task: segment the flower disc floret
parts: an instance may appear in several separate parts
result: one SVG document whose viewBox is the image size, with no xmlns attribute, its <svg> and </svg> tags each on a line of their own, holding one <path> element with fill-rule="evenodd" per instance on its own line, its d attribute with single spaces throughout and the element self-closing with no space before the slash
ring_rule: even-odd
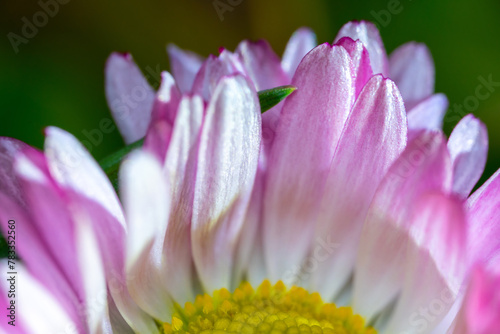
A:
<svg viewBox="0 0 500 334">
<path fill-rule="evenodd" d="M 338 307 L 332 303 L 324 303 L 318 293 L 310 293 L 304 289 L 299 287 L 286 288 L 284 283 L 280 281 L 273 286 L 267 279 L 256 290 L 247 282 L 243 283 L 232 293 L 225 289 L 216 290 L 212 295 L 198 295 L 193 303 L 187 302 L 184 308 L 179 307 L 177 313 L 173 315 L 171 323 L 163 324 L 164 334 L 177 333 L 195 333 L 206 334 L 241 333 L 245 334 L 258 333 L 270 333 L 274 334 L 287 333 L 376 334 L 375 329 L 366 326 L 363 318 L 359 315 L 355 315 L 350 307 Z"/>
</svg>

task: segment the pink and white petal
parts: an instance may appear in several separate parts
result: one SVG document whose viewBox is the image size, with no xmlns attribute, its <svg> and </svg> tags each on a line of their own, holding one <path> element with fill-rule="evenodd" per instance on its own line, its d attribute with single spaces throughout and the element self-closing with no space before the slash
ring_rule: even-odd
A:
<svg viewBox="0 0 500 334">
<path fill-rule="evenodd" d="M 406 149 L 391 167 L 381 183 L 375 194 L 367 215 L 360 239 L 354 279 L 354 290 L 353 305 L 356 313 L 362 314 L 368 319 L 372 318 L 393 300 L 399 291 L 403 280 L 405 252 L 408 240 L 407 231 L 410 226 L 410 216 L 415 200 L 428 191 L 442 191 L 446 193 L 451 190 L 452 174 L 451 164 L 446 145 L 446 139 L 441 132 L 424 131 L 414 140 L 410 142 Z M 377 285 L 377 289 L 372 288 Z"/>
<path fill-rule="evenodd" d="M 200 69 L 194 81 L 192 90 L 192 94 L 201 95 L 205 102 L 209 102 L 221 78 L 238 73 L 246 75 L 246 70 L 239 55 L 224 49 L 218 57 L 212 55 L 207 58 Z"/>
<path fill-rule="evenodd" d="M 289 84 L 290 79 L 283 69 L 279 58 L 272 49 L 268 42 L 261 40 L 257 42 L 253 42 L 245 40 L 240 43 L 236 49 L 235 53 L 239 55 L 248 75 L 254 83 L 257 91 L 268 89 L 284 85 Z"/>
<path fill-rule="evenodd" d="M 276 281 L 290 275 L 290 270 L 299 265 L 307 253 L 315 232 L 314 222 L 317 216 L 332 158 L 354 100 L 355 90 L 350 56 L 343 47 L 330 45 L 326 43 L 317 47 L 307 54 L 297 69 L 292 84 L 298 89 L 290 96 L 285 101 L 268 165 L 268 173 L 263 211 L 264 241 L 264 252 L 270 281 Z"/>
<path fill-rule="evenodd" d="M 373 73 L 371 68 L 369 55 L 367 50 L 359 40 L 355 41 L 348 37 L 342 37 L 336 44 L 341 46 L 345 48 L 351 57 L 354 68 L 355 81 L 356 93 L 356 98 L 358 97 L 361 91 L 370 78 L 372 77 Z"/>
<path fill-rule="evenodd" d="M 500 291 L 498 288 L 500 285 L 500 273 L 493 274 L 480 267 L 475 269 L 472 276 L 467 293 L 456 321 L 454 325 L 454 329 L 449 332 L 453 334 L 493 334 L 500 333 Z"/>
<path fill-rule="evenodd" d="M 315 254 L 324 256 L 315 256 L 319 267 L 314 271 L 311 290 L 320 292 L 323 298 L 330 300 L 338 293 L 351 274 L 356 258 L 356 251 L 364 220 L 375 191 L 391 165 L 406 147 L 407 128 L 406 115 L 402 98 L 396 86 L 391 80 L 385 79 L 380 75 L 376 75 L 368 82 L 358 98 L 348 119 L 333 160 L 331 170 L 326 181 L 326 187 L 317 224 L 316 240 L 330 239 L 338 246 L 334 248 L 321 247 L 327 243 L 321 243 L 316 247 Z"/>
<path fill-rule="evenodd" d="M 470 255 L 471 264 L 478 262 L 482 262 L 490 270 L 494 272 L 499 272 L 499 269 L 493 265 L 499 262 L 500 253 L 500 171 L 499 169 L 484 185 L 471 195 L 467 202 L 469 221 L 469 228 L 468 251 Z"/>
<path fill-rule="evenodd" d="M 349 37 L 354 41 L 358 40 L 361 41 L 369 53 L 370 63 L 374 74 L 378 74 L 380 73 L 385 77 L 389 77 L 389 66 L 386 52 L 379 31 L 373 23 L 365 21 L 351 21 L 344 25 L 340 30 L 335 39 L 335 44 L 343 37 Z"/>
<path fill-rule="evenodd" d="M 124 139 L 127 144 L 134 142 L 144 137 L 150 122 L 155 93 L 133 60 L 130 54 L 125 54 L 113 53 L 107 60 L 105 72 L 106 79 L 105 84 L 106 97 L 114 119 Z"/>
<path fill-rule="evenodd" d="M 415 203 L 411 226 L 409 231 L 410 237 L 407 250 L 404 284 L 393 314 L 387 327 L 387 332 L 394 333 L 404 332 L 409 334 L 416 333 L 430 333 L 444 318 L 450 310 L 461 293 L 461 288 L 466 270 L 466 264 L 464 260 L 466 253 L 466 216 L 462 200 L 437 192 L 424 195 Z M 425 318 L 423 312 L 429 312 L 432 316 Z"/>
<path fill-rule="evenodd" d="M 447 97 L 441 93 L 433 95 L 422 101 L 408 111 L 408 125 L 410 132 L 410 140 L 414 138 L 421 130 L 441 130 L 443 125 L 443 119 L 449 104 Z"/>
<path fill-rule="evenodd" d="M 63 195 L 61 191 L 55 184 L 48 174 L 47 166 L 39 166 L 37 160 L 44 160 L 42 153 L 35 151 L 26 151 L 17 156 L 14 167 L 15 171 L 19 178 L 26 200 L 31 212 L 33 227 L 35 231 L 39 234 L 38 238 L 46 245 L 49 254 L 61 269 L 62 273 L 71 286 L 78 299 L 83 299 L 82 282 L 79 270 L 74 260 L 76 253 L 74 242 L 74 225 L 68 208 L 67 201 L 63 199 Z M 53 240 L 59 240 L 55 244 Z"/>
<path fill-rule="evenodd" d="M 317 46 L 317 41 L 315 33 L 309 28 L 304 27 L 300 28 L 293 33 L 286 46 L 283 55 L 281 62 L 281 66 L 287 75 L 290 80 L 294 75 L 297 68 L 303 57 L 315 47 Z"/>
<path fill-rule="evenodd" d="M 192 224 L 192 243 L 194 260 L 203 288 L 210 292 L 222 286 L 229 286 L 233 267 L 233 255 L 241 230 L 256 174 L 261 142 L 261 119 L 258 98 L 252 84 L 239 74 L 221 79 L 207 108 L 200 141 L 194 198 Z"/>
<path fill-rule="evenodd" d="M 201 67 L 204 60 L 201 56 L 189 51 L 183 50 L 173 44 L 169 44 L 167 47 L 167 51 L 170 61 L 171 70 L 179 89 L 183 93 L 187 93 L 191 91 L 195 77 Z"/>
<path fill-rule="evenodd" d="M 429 97 L 434 93 L 435 75 L 435 71 L 434 64 L 431 53 L 425 44 L 413 42 L 409 42 L 399 47 L 393 51 L 389 58 L 390 74 L 390 78 L 395 81 L 402 94 L 407 109 L 410 109 L 421 101 Z"/>
<path fill-rule="evenodd" d="M 464 198 L 467 198 L 477 182 L 480 178 L 484 170 L 486 164 L 488 149 L 488 133 L 485 125 L 471 114 L 469 114 L 460 121 L 451 133 L 448 143 L 448 147 L 452 161 L 454 170 L 454 178 L 453 191 Z"/>
<path fill-rule="evenodd" d="M 197 96 L 189 97 L 185 96 L 181 101 L 165 163 L 163 171 L 171 187 L 169 196 L 172 202 L 172 208 L 166 233 L 164 248 L 165 260 L 162 267 L 162 275 L 169 278 L 167 283 L 170 294 L 182 306 L 187 300 L 193 300 L 193 266 L 191 246 L 191 223 L 198 153 L 198 149 L 204 112 L 204 106 L 201 97 Z"/>
<path fill-rule="evenodd" d="M 17 282 L 17 287 L 22 289 L 22 293 L 15 294 L 18 307 L 16 323 L 21 325 L 26 332 L 32 334 L 61 333 L 67 332 L 88 333 L 86 326 L 82 321 L 75 321 L 67 312 L 65 308 L 36 278 L 31 275 L 25 267 L 18 263 L 17 266 L 17 280 L 23 279 Z M 0 284 L 0 290 L 6 294 L 9 288 L 7 280 L 3 279 Z M 4 269 L 6 264 L 1 264 Z"/>
<path fill-rule="evenodd" d="M 77 139 L 69 133 L 58 128 L 49 126 L 46 130 L 45 150 L 45 154 L 47 158 L 47 164 L 51 174 L 61 188 L 70 189 L 97 202 L 107 209 L 112 216 L 125 228 L 125 224 L 121 205 L 115 192 L 105 173 L 91 155 Z"/>
<path fill-rule="evenodd" d="M 16 139 L 4 137 L 0 137 L 0 191 L 7 195 L 20 205 L 25 205 L 21 189 L 13 168 L 15 155 L 22 150 L 30 149 L 28 145 Z"/>
<path fill-rule="evenodd" d="M 161 73 L 161 85 L 156 95 L 153 107 L 151 119 L 151 123 L 156 122 L 162 120 L 166 121 L 170 124 L 173 124 L 176 116 L 177 110 L 178 105 L 181 97 L 181 93 L 176 85 L 175 81 L 171 74 L 165 71 Z"/>
<path fill-rule="evenodd" d="M 85 300 L 82 306 L 86 316 L 86 322 L 90 333 L 112 333 L 108 310 L 108 293 L 106 285 L 106 277 L 101 254 L 97 240 L 93 230 L 92 224 L 84 212 L 77 213 L 76 226 L 76 236 L 77 258 L 82 276 L 85 295 Z"/>
<path fill-rule="evenodd" d="M 161 280 L 160 270 L 164 257 L 163 250 L 170 207 L 167 183 L 163 176 L 161 165 L 152 155 L 143 151 L 137 151 L 132 153 L 124 164 L 120 173 L 122 197 L 126 213 L 128 228 L 126 247 L 126 259 L 127 285 L 131 295 L 140 307 L 157 319 L 165 321 L 170 319 L 166 318 L 170 313 L 169 297 L 165 287 L 165 279 Z"/>
<path fill-rule="evenodd" d="M 79 322 L 78 310 L 75 306 L 79 300 L 72 286 L 67 282 L 67 277 L 58 267 L 58 263 L 52 256 L 44 243 L 41 239 L 30 218 L 24 210 L 11 198 L 0 193 L 0 226 L 4 235 L 7 236 L 17 237 L 16 250 L 16 254 L 22 258 L 25 266 L 29 269 L 30 273 L 60 303 L 74 322 Z M 8 224 L 11 219 L 16 223 Z M 10 229 L 9 226 L 15 226 Z"/>
</svg>

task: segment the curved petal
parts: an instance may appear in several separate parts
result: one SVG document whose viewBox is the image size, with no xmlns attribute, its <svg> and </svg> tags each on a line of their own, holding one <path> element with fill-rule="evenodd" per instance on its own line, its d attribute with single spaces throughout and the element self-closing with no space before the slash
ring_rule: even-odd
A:
<svg viewBox="0 0 500 334">
<path fill-rule="evenodd" d="M 360 40 L 368 51 L 370 59 L 370 63 L 374 74 L 378 74 L 381 73 L 385 77 L 389 77 L 389 68 L 387 56 L 383 43 L 378 30 L 373 23 L 365 21 L 351 21 L 343 26 L 338 33 L 335 39 L 335 44 L 343 37 L 349 37 L 355 41 Z"/>
<path fill-rule="evenodd" d="M 391 167 L 375 194 L 373 201 L 369 209 L 360 240 L 354 280 L 354 296 L 353 303 L 356 313 L 362 314 L 369 319 L 375 315 L 392 300 L 400 290 L 403 277 L 404 257 L 406 246 L 408 240 L 407 231 L 410 225 L 410 214 L 415 200 L 428 191 L 436 190 L 448 193 L 451 187 L 452 176 L 451 165 L 446 146 L 446 140 L 441 133 L 428 131 L 422 133 L 408 145 L 406 149 Z M 372 288 L 377 285 L 377 289 Z"/>
<path fill-rule="evenodd" d="M 78 214 L 76 225 L 76 242 L 79 267 L 83 280 L 85 295 L 84 311 L 89 332 L 97 334 L 104 333 L 111 333 L 111 326 L 108 311 L 108 297 L 104 267 L 96 237 L 92 228 L 92 224 L 84 212 Z"/>
<path fill-rule="evenodd" d="M 281 66 L 290 79 L 294 76 L 296 70 L 303 57 L 315 47 L 317 46 L 317 42 L 315 33 L 311 29 L 303 27 L 305 28 L 300 28 L 293 33 L 286 46 L 282 57 Z"/>
<path fill-rule="evenodd" d="M 127 285 L 131 295 L 139 306 L 157 319 L 168 322 L 171 308 L 168 303 L 170 299 L 165 288 L 165 280 L 161 278 L 160 271 L 164 257 L 163 250 L 170 206 L 168 195 L 167 182 L 164 178 L 160 164 L 154 157 L 143 151 L 138 151 L 131 154 L 123 165 L 120 175 L 122 182 L 122 197 L 126 211 L 128 227 L 126 259 Z"/>
<path fill-rule="evenodd" d="M 179 104 L 178 115 L 175 122 L 170 143 L 163 170 L 171 187 L 169 197 L 171 198 L 172 208 L 166 233 L 163 252 L 165 256 L 162 272 L 163 277 L 169 277 L 167 284 L 170 293 L 177 303 L 181 304 L 194 299 L 193 290 L 193 266 L 191 246 L 191 229 L 196 171 L 201 128 L 203 123 L 204 106 L 201 97 L 196 96 L 190 97 L 184 97 Z"/>
<path fill-rule="evenodd" d="M 421 101 L 431 96 L 434 92 L 435 74 L 434 63 L 429 50 L 425 44 L 410 42 L 399 47 L 393 51 L 389 58 L 390 74 L 391 79 L 395 81 L 402 94 L 407 109 L 411 108 Z"/>
<path fill-rule="evenodd" d="M 194 260 L 203 288 L 210 292 L 217 288 L 229 286 L 233 265 L 233 254 L 235 250 L 235 243 L 240 234 L 245 212 L 247 208 L 257 169 L 261 137 L 261 121 L 259 103 L 253 85 L 240 75 L 225 77 L 220 81 L 208 106 L 201 135 L 194 198 L 191 236 Z"/>
<path fill-rule="evenodd" d="M 369 56 L 367 49 L 363 45 L 363 43 L 359 41 L 355 41 L 348 37 L 342 37 L 336 44 L 341 46 L 345 48 L 351 57 L 354 68 L 355 81 L 356 93 L 356 98 L 358 97 L 361 91 L 365 85 L 372 76 L 373 75 Z"/>
<path fill-rule="evenodd" d="M 117 196 L 109 180 L 104 172 L 93 158 L 85 149 L 77 139 L 67 132 L 55 127 L 49 127 L 46 129 L 45 152 L 48 167 L 52 176 L 62 188 L 70 189 L 97 202 L 107 209 L 112 216 L 121 224 L 125 227 L 123 212 Z"/>
<path fill-rule="evenodd" d="M 410 230 L 410 238 L 407 249 L 404 284 L 396 306 L 386 330 L 391 333 L 430 333 L 449 312 L 460 293 L 466 269 L 466 263 L 463 259 L 466 255 L 466 216 L 462 200 L 455 198 L 449 197 L 441 193 L 431 193 L 422 196 L 415 204 Z"/>
<path fill-rule="evenodd" d="M 132 143 L 144 137 L 150 122 L 155 93 L 129 54 L 123 54 L 113 53 L 108 59 L 105 72 L 106 80 L 105 85 L 106 97 L 114 119 L 126 143 Z"/>
<path fill-rule="evenodd" d="M 31 275 L 55 298 L 66 311 L 69 317 L 77 324 L 80 320 L 78 314 L 77 304 L 79 299 L 76 294 L 72 285 L 68 282 L 67 277 L 64 272 L 60 268 L 59 263 L 52 255 L 47 245 L 36 229 L 29 215 L 16 203 L 10 197 L 0 193 L 0 226 L 4 235 L 8 238 L 9 236 L 16 237 L 16 254 L 23 259 L 23 263 L 29 270 Z"/>
<path fill-rule="evenodd" d="M 279 58 L 272 49 L 268 42 L 261 40 L 257 42 L 244 41 L 239 44 L 235 52 L 235 53 L 239 55 L 248 75 L 254 83 L 257 91 L 268 89 L 284 85 L 289 84 L 290 80 L 282 68 L 281 63 Z"/>
<path fill-rule="evenodd" d="M 82 281 L 78 267 L 74 260 L 76 256 L 74 225 L 67 201 L 63 193 L 54 182 L 48 173 L 47 166 L 41 163 L 45 163 L 43 155 L 39 152 L 26 151 L 17 156 L 14 167 L 24 193 L 32 218 L 33 229 L 38 233 L 38 239 L 46 246 L 49 253 L 67 281 L 71 286 L 78 299 L 83 300 Z M 59 240 L 55 244 L 53 240 Z"/>
<path fill-rule="evenodd" d="M 339 46 L 331 46 L 327 43 L 317 47 L 307 54 L 299 66 L 292 82 L 298 90 L 286 99 L 268 165 L 268 173 L 263 211 L 264 241 L 264 250 L 271 281 L 282 279 L 286 281 L 294 280 L 293 270 L 303 259 L 314 236 L 314 225 L 324 187 L 325 180 L 330 169 L 331 161 L 346 120 L 353 103 L 355 90 L 350 56 L 344 48 Z"/>
<path fill-rule="evenodd" d="M 202 57 L 192 52 L 183 50 L 173 44 L 169 44 L 167 47 L 167 51 L 170 61 L 171 70 L 179 89 L 183 94 L 191 91 L 195 77 L 201 67 L 204 60 Z"/>
<path fill-rule="evenodd" d="M 470 284 L 453 330 L 450 332 L 453 334 L 489 334 L 500 333 L 500 291 L 498 288 L 500 285 L 500 274 L 492 274 L 480 267 L 474 271 Z"/>
<path fill-rule="evenodd" d="M 368 82 L 358 98 L 348 119 L 333 160 L 331 170 L 327 180 L 318 221 L 316 239 L 330 239 L 338 246 L 333 249 L 324 247 L 326 242 L 320 243 L 313 251 L 313 257 L 319 266 L 313 273 L 313 285 L 311 290 L 320 292 L 323 299 L 331 300 L 346 282 L 351 274 L 356 258 L 356 251 L 363 223 L 371 201 L 376 189 L 391 165 L 406 147 L 407 128 L 406 121 L 406 114 L 401 96 L 394 83 L 377 74 Z"/>
<path fill-rule="evenodd" d="M 483 173 L 487 158 L 488 146 L 488 133 L 485 125 L 471 114 L 469 114 L 460 121 L 451 133 L 448 143 L 448 147 L 452 161 L 454 170 L 454 178 L 453 191 L 464 198 L 468 196 Z"/>
<path fill-rule="evenodd" d="M 88 333 L 87 327 L 81 322 L 76 322 L 68 315 L 67 310 L 61 303 L 22 266 L 18 264 L 18 274 L 17 279 L 22 279 L 22 283 L 18 282 L 18 287 L 22 289 L 22 293 L 17 293 L 17 302 L 19 306 L 17 321 L 25 328 L 27 333 L 38 334 L 71 332 L 82 333 Z M 9 290 L 8 281 L 4 278 L 0 284 L 2 292 Z M 2 267 L 7 266 L 2 263 Z"/>
<path fill-rule="evenodd" d="M 468 252 L 470 256 L 471 264 L 482 261 L 489 270 L 496 272 L 500 272 L 498 268 L 494 266 L 500 257 L 500 222 L 500 170 L 498 170 L 484 185 L 471 195 L 467 202 L 469 209 L 469 239 Z"/>
</svg>

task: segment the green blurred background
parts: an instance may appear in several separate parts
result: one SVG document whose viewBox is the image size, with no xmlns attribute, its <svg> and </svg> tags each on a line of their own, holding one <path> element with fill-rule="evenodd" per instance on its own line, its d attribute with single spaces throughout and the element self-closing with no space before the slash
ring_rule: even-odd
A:
<svg viewBox="0 0 500 334">
<path fill-rule="evenodd" d="M 44 126 L 54 125 L 69 131 L 82 140 L 86 139 L 83 132 L 98 128 L 101 119 L 110 117 L 104 95 L 103 70 L 107 56 L 113 51 L 130 51 L 144 72 L 169 69 L 164 46 L 172 42 L 183 48 L 193 50 L 204 56 L 216 52 L 221 45 L 233 50 L 241 39 L 268 39 L 275 50 L 280 56 L 291 33 L 300 26 L 308 26 L 314 29 L 320 42 L 331 42 L 342 25 L 351 19 L 365 19 L 377 22 L 373 14 L 392 9 L 396 0 L 371 1 L 237 0 L 217 0 L 226 3 L 240 3 L 224 13 L 222 21 L 216 11 L 212 0 L 142 1 L 104 1 L 60 0 L 58 13 L 25 44 L 20 45 L 16 54 L 7 36 L 10 31 L 21 36 L 24 16 L 30 21 L 41 8 L 39 1 L 3 0 L 0 4 L 1 27 L 3 32 L 0 47 L 0 135 L 15 137 L 37 147 L 42 147 Z M 487 78 L 490 74 L 495 82 L 500 82 L 500 4 L 498 0 L 481 1 L 459 0 L 401 0 L 396 7 L 399 11 L 379 26 L 388 53 L 409 40 L 425 42 L 431 50 L 436 64 L 436 90 L 447 95 L 451 104 L 462 104 L 467 97 L 474 96 L 479 76 Z M 488 99 L 481 101 L 474 113 L 488 125 L 490 139 L 490 152 L 486 171 L 483 180 L 500 167 L 500 86 Z M 91 148 L 92 154 L 100 159 L 123 145 L 118 130 L 104 135 L 102 143 Z M 444 128 L 448 134 L 456 122 L 456 117 L 450 117 Z M 150 75 L 150 82 L 156 84 L 154 76 Z"/>
</svg>

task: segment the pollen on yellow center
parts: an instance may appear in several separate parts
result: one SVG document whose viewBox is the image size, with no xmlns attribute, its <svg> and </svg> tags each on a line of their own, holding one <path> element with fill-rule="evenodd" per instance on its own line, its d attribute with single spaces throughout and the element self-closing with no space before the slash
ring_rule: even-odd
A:
<svg viewBox="0 0 500 334">
<path fill-rule="evenodd" d="M 375 329 L 366 326 L 362 316 L 354 315 L 350 307 L 338 307 L 332 303 L 324 303 L 318 293 L 309 293 L 304 288 L 294 287 L 288 290 L 281 281 L 272 287 L 269 281 L 264 281 L 255 291 L 249 283 L 243 283 L 232 294 L 226 289 L 221 289 L 214 292 L 212 296 L 206 295 L 198 295 L 193 303 L 188 302 L 183 309 L 179 307 L 179 311 L 172 317 L 171 323 L 163 323 L 164 334 L 177 333 L 209 334 L 240 333 L 246 334 L 257 333 L 269 333 L 273 334 L 290 333 L 375 334 Z"/>
</svg>

